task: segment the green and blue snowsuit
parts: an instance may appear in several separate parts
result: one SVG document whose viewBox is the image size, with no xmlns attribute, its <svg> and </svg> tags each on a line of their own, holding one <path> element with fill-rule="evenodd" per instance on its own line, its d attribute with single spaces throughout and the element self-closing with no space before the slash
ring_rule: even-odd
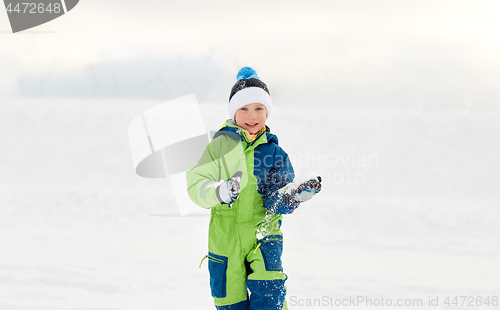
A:
<svg viewBox="0 0 500 310">
<path fill-rule="evenodd" d="M 284 285 L 287 277 L 282 268 L 281 257 L 283 246 L 283 240 L 280 228 L 283 215 L 292 213 L 300 204 L 287 204 L 278 190 L 294 180 L 293 168 L 286 152 L 279 146 L 277 137 L 269 131 L 268 127 L 256 137 L 254 141 L 250 142 L 241 128 L 229 119 L 214 136 L 213 140 L 205 150 L 197 165 L 187 172 L 187 182 L 189 197 L 198 205 L 211 210 L 208 253 L 211 291 L 217 309 L 222 310 L 274 310 L 287 309 L 285 300 L 286 290 Z M 230 207 L 226 204 L 221 204 L 216 195 L 216 187 L 229 178 L 237 171 L 242 171 L 239 197 Z"/>
</svg>

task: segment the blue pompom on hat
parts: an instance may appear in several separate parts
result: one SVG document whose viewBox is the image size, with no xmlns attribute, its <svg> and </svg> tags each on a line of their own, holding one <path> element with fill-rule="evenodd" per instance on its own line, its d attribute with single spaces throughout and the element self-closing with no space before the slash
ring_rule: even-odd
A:
<svg viewBox="0 0 500 310">
<path fill-rule="evenodd" d="M 266 84 L 262 82 L 253 68 L 249 67 L 242 67 L 236 76 L 237 80 L 232 88 L 229 99 L 229 115 L 231 119 L 235 120 L 235 115 L 236 111 L 247 104 L 260 103 L 266 107 L 268 119 L 272 109 L 272 103 L 269 91 Z"/>
<path fill-rule="evenodd" d="M 260 80 L 256 72 L 253 68 L 249 67 L 244 67 L 240 69 L 237 75 L 237 80 L 254 78 Z"/>
</svg>

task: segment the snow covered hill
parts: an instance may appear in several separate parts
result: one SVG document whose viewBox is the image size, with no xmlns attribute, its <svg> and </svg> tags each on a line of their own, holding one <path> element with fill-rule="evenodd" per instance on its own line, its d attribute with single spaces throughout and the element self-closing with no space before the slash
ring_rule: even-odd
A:
<svg viewBox="0 0 500 310">
<path fill-rule="evenodd" d="M 500 296 L 499 188 L 500 112 L 496 110 L 435 110 L 423 108 L 414 110 L 349 107 L 288 107 L 278 104 L 268 124 L 292 158 L 296 172 L 312 169 L 323 176 L 323 190 L 319 195 L 285 218 L 283 229 L 285 241 L 284 268 L 289 277 L 287 284 L 289 309 L 333 307 L 337 301 L 366 298 L 374 301 L 421 300 L 423 305 L 403 306 L 399 308 L 444 309 L 446 296 Z M 133 117 L 159 103 L 150 101 L 73 99 L 15 99 L 4 101 L 0 106 L 0 260 L 0 309 L 54 310 L 65 309 L 212 309 L 206 265 L 197 266 L 206 253 L 208 217 L 201 215 L 179 217 L 168 180 L 142 178 L 134 174 L 126 128 Z M 201 104 L 208 129 L 215 129 L 225 120 L 226 108 L 224 104 Z M 429 307 L 429 299 L 439 298 L 439 307 Z M 460 305 L 453 309 L 471 309 Z"/>
</svg>

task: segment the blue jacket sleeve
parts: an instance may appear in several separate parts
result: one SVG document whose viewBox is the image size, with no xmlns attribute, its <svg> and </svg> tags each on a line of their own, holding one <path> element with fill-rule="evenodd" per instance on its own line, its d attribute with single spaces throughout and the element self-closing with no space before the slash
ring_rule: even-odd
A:
<svg viewBox="0 0 500 310">
<path fill-rule="evenodd" d="M 275 161 L 274 166 L 270 169 L 266 186 L 266 191 L 264 197 L 264 207 L 271 212 L 278 214 L 291 214 L 301 203 L 291 204 L 287 203 L 283 198 L 283 195 L 278 191 L 288 184 L 293 182 L 294 176 L 294 170 L 287 154 L 281 150 L 284 153 L 274 157 L 279 159 Z"/>
</svg>

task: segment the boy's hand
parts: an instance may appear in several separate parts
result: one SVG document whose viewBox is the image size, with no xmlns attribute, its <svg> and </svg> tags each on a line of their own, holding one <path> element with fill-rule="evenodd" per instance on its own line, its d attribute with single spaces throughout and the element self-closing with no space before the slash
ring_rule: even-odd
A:
<svg viewBox="0 0 500 310">
<path fill-rule="evenodd" d="M 290 204 L 301 202 L 304 202 L 309 200 L 316 194 L 321 190 L 321 176 L 317 176 L 309 179 L 298 184 L 292 183 L 286 186 L 283 192 L 283 197 L 286 202 Z"/>
<path fill-rule="evenodd" d="M 216 189 L 216 193 L 217 197 L 221 204 L 228 204 L 230 208 L 233 202 L 238 198 L 240 190 L 240 183 L 242 175 L 242 171 L 238 171 L 229 179 L 225 181 L 220 185 Z"/>
</svg>

